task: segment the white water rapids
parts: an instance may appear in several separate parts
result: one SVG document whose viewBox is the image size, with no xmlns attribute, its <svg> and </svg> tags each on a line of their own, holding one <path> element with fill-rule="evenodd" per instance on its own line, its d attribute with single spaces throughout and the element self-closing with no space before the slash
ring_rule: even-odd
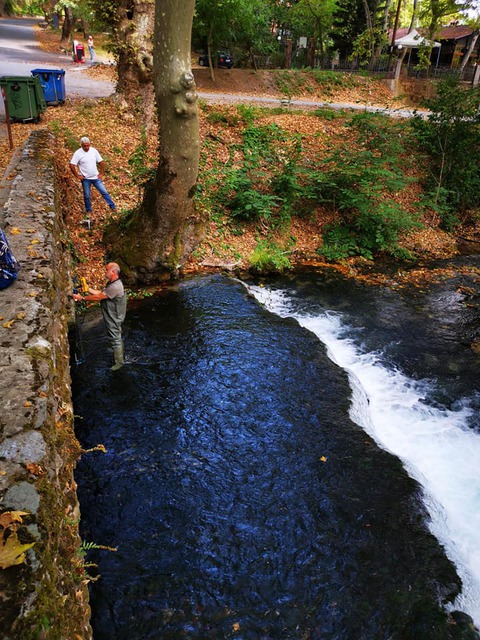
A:
<svg viewBox="0 0 480 640">
<path fill-rule="evenodd" d="M 399 457 L 409 474 L 421 484 L 426 505 L 431 518 L 430 529 L 444 547 L 448 556 L 456 566 L 463 585 L 462 591 L 455 604 L 456 608 L 468 614 L 480 625 L 480 436 L 465 426 L 471 413 L 466 400 L 458 411 L 438 409 L 422 403 L 429 382 L 420 383 L 410 379 L 398 371 L 386 369 L 376 353 L 363 353 L 353 341 L 343 337 L 345 330 L 340 314 L 326 311 L 319 315 L 305 315 L 295 311 L 295 306 L 285 293 L 258 286 L 248 286 L 249 292 L 270 311 L 282 317 L 295 318 L 299 324 L 314 333 L 326 346 L 329 358 L 348 373 L 352 392 L 350 415 L 382 448 Z"/>
</svg>

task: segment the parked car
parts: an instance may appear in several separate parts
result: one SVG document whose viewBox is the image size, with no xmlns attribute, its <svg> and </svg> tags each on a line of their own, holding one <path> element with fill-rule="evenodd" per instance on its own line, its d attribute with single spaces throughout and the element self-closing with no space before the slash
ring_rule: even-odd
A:
<svg viewBox="0 0 480 640">
<path fill-rule="evenodd" d="M 234 63 L 233 58 L 229 54 L 222 52 L 216 52 L 216 66 L 230 69 L 232 68 Z M 208 55 L 207 54 L 199 56 L 199 66 L 208 66 L 209 64 Z M 214 65 L 215 67 L 215 54 L 213 54 L 212 57 Z"/>
</svg>

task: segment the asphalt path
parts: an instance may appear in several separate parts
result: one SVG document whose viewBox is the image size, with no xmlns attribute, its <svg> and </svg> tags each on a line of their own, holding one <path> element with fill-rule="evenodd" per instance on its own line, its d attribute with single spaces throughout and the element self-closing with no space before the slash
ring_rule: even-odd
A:
<svg viewBox="0 0 480 640">
<path fill-rule="evenodd" d="M 374 113 L 383 113 L 392 117 L 405 118 L 409 118 L 416 114 L 423 115 L 429 112 L 422 110 L 402 108 L 392 109 L 360 103 L 336 103 L 321 101 L 311 101 L 298 99 L 290 100 L 280 98 L 260 96 L 250 96 L 242 94 L 221 94 L 209 93 L 198 91 L 199 97 L 210 103 L 234 103 L 253 104 L 269 106 L 282 107 L 294 109 L 306 109 L 329 108 L 337 110 L 345 110 L 364 111 Z"/>
<path fill-rule="evenodd" d="M 73 62 L 72 56 L 59 52 L 58 54 L 42 51 L 36 38 L 34 28 L 42 20 L 38 19 L 0 19 L 0 76 L 30 76 L 33 69 L 65 70 L 65 95 L 66 99 L 74 97 L 87 97 L 98 98 L 110 96 L 115 90 L 115 83 L 91 78 L 85 72 L 91 63 L 88 59 L 84 65 Z M 5 111 L 3 99 L 0 99 L 0 121 L 5 123 Z"/>
<path fill-rule="evenodd" d="M 73 62 L 72 56 L 60 52 L 56 54 L 42 51 L 35 36 L 34 26 L 41 21 L 37 19 L 0 19 L 0 76 L 30 76 L 32 69 L 61 69 L 65 71 L 65 98 L 86 97 L 98 98 L 110 96 L 115 90 L 115 83 L 91 78 L 85 72 L 91 63 L 88 59 L 84 65 Z M 412 109 L 401 108 L 395 109 L 388 109 L 361 103 L 333 103 L 321 101 L 297 100 L 285 100 L 280 98 L 230 93 L 219 94 L 199 91 L 198 96 L 209 103 L 233 104 L 238 103 L 269 106 L 281 106 L 293 109 L 313 109 L 326 107 L 337 110 L 347 109 L 361 111 L 384 113 L 393 117 L 408 118 L 417 113 L 427 113 Z M 3 102 L 0 98 L 0 121 L 5 123 L 5 111 Z M 1 133 L 5 134 L 6 126 L 1 126 Z"/>
</svg>

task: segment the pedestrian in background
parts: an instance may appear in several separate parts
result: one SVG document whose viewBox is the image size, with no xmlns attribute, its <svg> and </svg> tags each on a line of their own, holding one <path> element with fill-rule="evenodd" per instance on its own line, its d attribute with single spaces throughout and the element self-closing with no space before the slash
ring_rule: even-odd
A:
<svg viewBox="0 0 480 640">
<path fill-rule="evenodd" d="M 80 139 L 81 147 L 75 152 L 70 161 L 70 169 L 74 176 L 82 182 L 85 209 L 86 213 L 91 213 L 92 209 L 91 200 L 91 186 L 95 187 L 102 196 L 112 211 L 116 211 L 116 205 L 107 191 L 103 182 L 104 164 L 103 159 L 97 150 L 91 146 L 89 138 L 85 136 Z"/>
<path fill-rule="evenodd" d="M 90 34 L 88 38 L 88 39 L 87 43 L 90 55 L 90 60 L 93 61 L 94 57 L 94 43 L 93 36 Z"/>
</svg>

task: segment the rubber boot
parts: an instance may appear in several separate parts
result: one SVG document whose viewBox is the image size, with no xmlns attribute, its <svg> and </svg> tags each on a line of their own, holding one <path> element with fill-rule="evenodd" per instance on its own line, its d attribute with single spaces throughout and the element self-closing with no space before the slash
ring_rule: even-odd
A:
<svg viewBox="0 0 480 640">
<path fill-rule="evenodd" d="M 114 354 L 114 360 L 115 364 L 111 367 L 111 370 L 114 371 L 119 370 L 124 364 L 124 355 L 123 344 L 122 346 L 116 347 L 113 352 Z"/>
</svg>

